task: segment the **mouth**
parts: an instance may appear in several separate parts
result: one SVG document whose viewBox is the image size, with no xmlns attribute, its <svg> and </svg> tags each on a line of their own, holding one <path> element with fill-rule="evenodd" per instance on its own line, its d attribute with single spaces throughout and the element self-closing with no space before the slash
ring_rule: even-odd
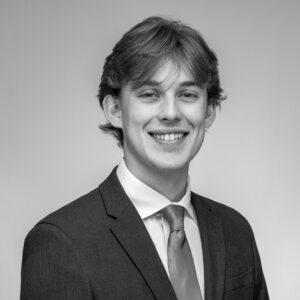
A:
<svg viewBox="0 0 300 300">
<path fill-rule="evenodd" d="M 173 131 L 175 132 L 169 132 L 165 133 L 161 132 L 149 132 L 149 135 L 156 140 L 160 142 L 177 142 L 183 140 L 188 134 L 188 132 L 179 132 Z"/>
</svg>

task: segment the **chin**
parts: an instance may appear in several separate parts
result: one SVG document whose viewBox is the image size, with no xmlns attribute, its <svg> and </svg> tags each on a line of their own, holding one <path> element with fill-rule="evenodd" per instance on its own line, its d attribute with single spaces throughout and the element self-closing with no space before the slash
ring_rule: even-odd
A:
<svg viewBox="0 0 300 300">
<path fill-rule="evenodd" d="M 165 157 L 157 158 L 157 157 L 152 160 L 152 164 L 153 168 L 158 170 L 164 172 L 178 171 L 188 167 L 190 160 L 186 160 L 178 157 L 171 157 L 167 158 Z"/>
</svg>

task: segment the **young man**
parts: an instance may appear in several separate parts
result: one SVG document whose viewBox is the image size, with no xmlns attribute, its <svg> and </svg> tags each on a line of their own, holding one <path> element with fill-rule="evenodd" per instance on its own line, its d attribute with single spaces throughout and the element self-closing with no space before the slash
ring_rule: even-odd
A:
<svg viewBox="0 0 300 300">
<path fill-rule="evenodd" d="M 25 240 L 22 271 L 21 299 L 174 299 L 204 299 L 209 300 L 232 299 L 269 299 L 258 252 L 252 231 L 248 223 L 239 213 L 225 206 L 191 192 L 188 171 L 190 162 L 200 149 L 207 129 L 212 125 L 216 115 L 216 108 L 224 98 L 220 87 L 216 57 L 196 30 L 178 22 L 153 16 L 136 25 L 122 37 L 106 60 L 99 90 L 99 100 L 108 122 L 100 128 L 113 134 L 123 148 L 124 157 L 120 164 L 98 188 L 48 216 L 36 225 Z"/>
</svg>

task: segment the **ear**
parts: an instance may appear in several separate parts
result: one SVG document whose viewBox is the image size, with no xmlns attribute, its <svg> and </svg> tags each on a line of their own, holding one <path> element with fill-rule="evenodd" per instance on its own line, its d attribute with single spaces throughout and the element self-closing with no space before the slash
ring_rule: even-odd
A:
<svg viewBox="0 0 300 300">
<path fill-rule="evenodd" d="M 213 123 L 216 117 L 216 107 L 212 105 L 209 104 L 207 107 L 205 123 L 205 127 L 206 129 L 210 128 L 210 127 Z"/>
<path fill-rule="evenodd" d="M 120 103 L 118 98 L 111 96 L 113 95 L 108 95 L 104 98 L 103 103 L 103 108 L 106 119 L 111 125 L 117 128 L 122 128 L 122 119 L 121 108 Z"/>
</svg>

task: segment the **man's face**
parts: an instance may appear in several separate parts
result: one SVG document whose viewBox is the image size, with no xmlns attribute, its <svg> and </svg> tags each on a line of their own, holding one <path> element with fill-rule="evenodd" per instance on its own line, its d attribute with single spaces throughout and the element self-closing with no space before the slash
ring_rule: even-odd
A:
<svg viewBox="0 0 300 300">
<path fill-rule="evenodd" d="M 194 79 L 186 73 L 183 69 L 177 70 L 173 63 L 169 61 L 161 66 L 151 80 L 143 86 L 134 90 L 130 82 L 122 88 L 121 94 L 119 99 L 120 107 L 120 122 L 124 135 L 124 155 L 126 163 L 130 170 L 134 173 L 146 173 L 150 170 L 157 172 L 187 170 L 190 162 L 199 150 L 202 144 L 205 133 L 205 129 L 211 125 L 215 117 L 215 111 L 213 107 L 207 105 L 207 91 L 195 85 Z"/>
</svg>

